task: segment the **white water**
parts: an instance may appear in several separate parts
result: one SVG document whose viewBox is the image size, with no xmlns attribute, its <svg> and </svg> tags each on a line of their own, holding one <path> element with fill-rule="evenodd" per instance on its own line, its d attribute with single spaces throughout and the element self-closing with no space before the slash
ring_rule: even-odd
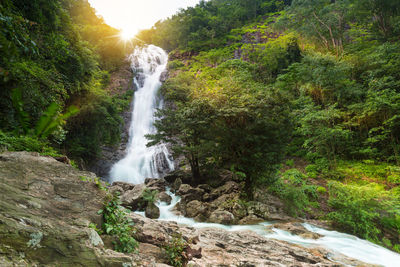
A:
<svg viewBox="0 0 400 267">
<path fill-rule="evenodd" d="M 166 221 L 174 221 L 180 224 L 183 224 L 197 228 L 202 228 L 209 227 L 220 228 L 229 231 L 250 230 L 255 232 L 260 235 L 271 238 L 301 245 L 307 247 L 314 247 L 318 246 L 326 248 L 334 252 L 338 252 L 349 257 L 368 263 L 380 265 L 388 267 L 400 267 L 400 255 L 380 246 L 348 234 L 341 233 L 336 231 L 330 231 L 305 223 L 302 225 L 308 230 L 323 235 L 323 237 L 316 239 L 306 239 L 292 234 L 286 231 L 279 229 L 273 228 L 272 233 L 265 227 L 273 223 L 265 222 L 255 225 L 225 225 L 213 223 L 204 223 L 196 222 L 195 220 L 174 214 L 171 210 L 180 201 L 179 197 L 169 192 L 167 192 L 172 198 L 171 205 L 161 202 L 157 204 L 160 210 L 160 216 L 159 220 Z"/>
<path fill-rule="evenodd" d="M 138 89 L 135 93 L 131 127 L 129 132 L 130 136 L 126 157 L 114 165 L 110 173 L 111 181 L 124 181 L 136 184 L 143 183 L 146 177 L 159 178 L 162 173 L 169 170 L 173 170 L 174 166 L 165 144 L 148 148 L 146 145 L 148 141 L 144 135 L 156 132 L 153 126 L 154 120 L 154 114 L 157 108 L 162 108 L 162 102 L 158 99 L 157 94 L 161 85 L 160 77 L 166 67 L 168 58 L 166 53 L 160 48 L 151 45 L 134 51 L 131 57 L 133 70 L 137 74 L 134 81 Z M 340 233 L 335 231 L 330 231 L 307 224 L 303 224 L 308 230 L 325 236 L 316 240 L 302 238 L 279 229 L 273 229 L 272 233 L 265 228 L 273 223 L 266 222 L 255 225 L 234 225 L 230 226 L 212 223 L 200 223 L 188 218 L 175 215 L 171 210 L 181 199 L 170 192 L 172 199 L 171 204 L 157 203 L 160 210 L 160 221 L 174 221 L 180 224 L 185 224 L 197 228 L 212 227 L 224 229 L 228 231 L 251 230 L 263 236 L 293 243 L 308 247 L 315 246 L 321 246 L 367 263 L 377 264 L 389 267 L 400 267 L 400 255 L 372 243 L 347 234 Z"/>
<path fill-rule="evenodd" d="M 170 171 L 174 169 L 174 165 L 171 159 L 165 144 L 161 144 L 157 146 L 147 147 L 148 140 L 144 135 L 156 133 L 153 125 L 155 119 L 154 115 L 157 109 L 162 107 L 162 102 L 158 97 L 158 91 L 161 85 L 160 79 L 161 75 L 166 69 L 168 57 L 165 51 L 158 47 L 152 45 L 141 48 L 137 48 L 130 57 L 132 64 L 132 68 L 136 76 L 134 80 L 137 90 L 134 95 L 132 117 L 132 121 L 129 132 L 129 140 L 126 156 L 112 167 L 110 174 L 110 182 L 119 181 L 129 182 L 135 184 L 139 184 L 144 182 L 145 178 L 159 178 L 163 171 L 168 170 Z"/>
</svg>

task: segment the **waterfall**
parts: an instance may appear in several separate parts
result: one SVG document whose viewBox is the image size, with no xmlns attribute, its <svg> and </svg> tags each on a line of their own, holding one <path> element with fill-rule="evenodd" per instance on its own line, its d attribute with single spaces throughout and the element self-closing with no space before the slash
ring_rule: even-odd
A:
<svg viewBox="0 0 400 267">
<path fill-rule="evenodd" d="M 166 69 L 168 57 L 165 51 L 160 48 L 153 45 L 149 45 L 141 48 L 136 48 L 130 57 L 131 62 L 131 66 L 135 74 L 134 80 L 137 90 L 134 95 L 131 125 L 129 131 L 129 141 L 125 158 L 116 163 L 112 168 L 110 172 L 110 182 L 119 181 L 129 182 L 135 184 L 139 184 L 144 182 L 145 178 L 159 178 L 163 173 L 174 169 L 174 164 L 165 144 L 160 144 L 156 146 L 148 147 L 146 145 L 148 141 L 145 135 L 155 133 L 154 123 L 156 110 L 163 107 L 163 101 L 158 95 L 159 88 L 161 87 L 160 77 Z"/>
</svg>

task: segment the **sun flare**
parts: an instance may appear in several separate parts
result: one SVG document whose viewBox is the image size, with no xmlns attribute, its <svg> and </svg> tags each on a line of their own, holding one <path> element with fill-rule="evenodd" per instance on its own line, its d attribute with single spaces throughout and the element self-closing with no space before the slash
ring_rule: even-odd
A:
<svg viewBox="0 0 400 267">
<path fill-rule="evenodd" d="M 131 40 L 136 35 L 137 31 L 133 29 L 122 29 L 120 33 L 120 36 L 122 40 L 127 41 Z"/>
</svg>

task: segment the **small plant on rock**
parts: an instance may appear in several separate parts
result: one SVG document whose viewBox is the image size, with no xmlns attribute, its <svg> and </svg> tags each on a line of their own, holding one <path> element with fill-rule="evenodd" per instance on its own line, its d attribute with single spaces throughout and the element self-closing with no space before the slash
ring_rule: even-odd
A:
<svg viewBox="0 0 400 267">
<path fill-rule="evenodd" d="M 142 197 L 143 195 L 143 199 L 147 204 L 151 204 L 156 202 L 157 197 L 156 197 L 159 192 L 157 191 L 159 190 L 151 190 L 147 188 L 143 191 Z"/>
<path fill-rule="evenodd" d="M 138 246 L 138 242 L 134 239 L 133 235 L 135 234 L 135 228 L 133 227 L 133 223 L 131 219 L 127 217 L 128 213 L 126 209 L 121 206 L 121 202 L 118 194 L 113 194 L 115 195 L 108 194 L 105 204 L 103 209 L 98 211 L 98 213 L 103 215 L 104 221 L 102 228 L 103 233 L 110 235 L 116 238 L 118 240 L 114 242 L 114 249 L 119 252 L 128 253 L 132 252 L 136 250 Z"/>
<path fill-rule="evenodd" d="M 187 247 L 188 245 L 180 233 L 174 233 L 169 241 L 163 247 L 169 264 L 176 267 L 181 267 L 186 266 L 187 260 L 187 259 L 186 255 L 184 251 Z"/>
</svg>

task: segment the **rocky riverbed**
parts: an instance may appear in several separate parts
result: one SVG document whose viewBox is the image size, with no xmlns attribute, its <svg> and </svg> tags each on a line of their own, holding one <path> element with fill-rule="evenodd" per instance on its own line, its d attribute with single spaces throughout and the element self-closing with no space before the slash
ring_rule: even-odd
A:
<svg viewBox="0 0 400 267">
<path fill-rule="evenodd" d="M 113 251 L 106 237 L 102 237 L 89 227 L 90 222 L 101 226 L 102 218 L 96 212 L 103 207 L 105 192 L 99 189 L 92 181 L 95 177 L 94 173 L 80 171 L 67 164 L 58 161 L 50 157 L 41 157 L 37 153 L 19 152 L 7 152 L 0 155 L 0 266 L 168 266 L 162 247 L 174 233 L 180 233 L 188 245 L 184 250 L 190 266 L 340 266 L 344 263 L 361 266 L 367 265 L 333 253 L 323 248 L 306 248 L 285 242 L 267 238 L 250 231 L 228 231 L 216 228 L 205 228 L 197 229 L 172 222 L 158 221 L 133 213 L 129 214 L 137 227 L 136 239 L 140 242 L 139 253 L 124 254 Z M 116 183 L 111 187 L 111 191 L 120 191 L 124 205 L 133 209 L 141 209 L 146 211 L 147 205 L 143 206 L 141 199 L 146 189 L 158 191 L 157 198 L 167 202 L 171 199 L 165 192 L 166 186 L 171 186 L 183 198 L 176 211 L 203 221 L 226 223 L 248 223 L 272 218 L 281 219 L 280 228 L 311 238 L 319 238 L 319 235 L 312 235 L 300 225 L 292 222 L 289 217 L 283 217 L 279 206 L 271 207 L 267 204 L 253 203 L 246 206 L 238 200 L 238 184 L 230 181 L 217 188 L 210 188 L 204 185 L 195 187 L 176 181 L 171 185 L 165 180 L 147 179 L 145 184 L 135 185 L 124 183 Z M 147 211 L 148 217 L 157 217 L 154 211 Z M 233 203 L 226 206 L 222 203 Z"/>
</svg>

